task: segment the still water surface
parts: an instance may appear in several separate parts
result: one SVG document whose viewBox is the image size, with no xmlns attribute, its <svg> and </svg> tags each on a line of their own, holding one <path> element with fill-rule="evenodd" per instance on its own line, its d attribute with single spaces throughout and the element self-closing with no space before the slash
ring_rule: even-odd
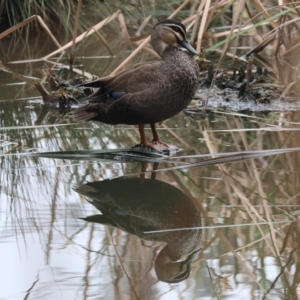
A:
<svg viewBox="0 0 300 300">
<path fill-rule="evenodd" d="M 212 157 L 201 157 L 202 154 L 293 148 L 300 147 L 300 114 L 296 112 L 270 113 L 266 115 L 216 112 L 207 114 L 201 113 L 188 114 L 184 112 L 158 126 L 161 140 L 184 149 L 172 157 L 155 162 L 126 161 L 115 159 L 87 159 L 83 156 L 76 159 L 55 159 L 30 156 L 32 152 L 127 149 L 139 142 L 137 127 L 123 125 L 113 126 L 97 123 L 76 124 L 67 114 L 55 108 L 45 108 L 37 91 L 4 71 L 0 71 L 0 110 L 1 116 L 0 146 L 2 151 L 0 177 L 0 212 L 1 240 L 0 299 L 296 299 L 299 294 L 299 225 L 297 220 L 300 202 L 300 151 L 294 151 L 247 160 L 193 167 L 186 165 Z M 44 64 L 26 63 L 14 66 L 14 72 L 38 77 Z M 80 66 L 96 74 L 94 64 L 82 59 Z M 101 70 L 107 66 L 107 59 L 96 66 Z M 123 54 L 111 64 L 117 65 Z M 186 230 L 165 231 L 178 228 Z"/>
</svg>

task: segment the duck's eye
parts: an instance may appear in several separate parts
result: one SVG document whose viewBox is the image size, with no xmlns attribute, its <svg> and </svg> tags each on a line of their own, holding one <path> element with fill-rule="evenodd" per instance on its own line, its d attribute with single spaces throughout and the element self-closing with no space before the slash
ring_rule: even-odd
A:
<svg viewBox="0 0 300 300">
<path fill-rule="evenodd" d="M 184 31 L 181 27 L 175 26 L 170 26 L 170 27 L 173 31 L 179 33 L 183 38 L 185 36 L 185 32 Z"/>
</svg>

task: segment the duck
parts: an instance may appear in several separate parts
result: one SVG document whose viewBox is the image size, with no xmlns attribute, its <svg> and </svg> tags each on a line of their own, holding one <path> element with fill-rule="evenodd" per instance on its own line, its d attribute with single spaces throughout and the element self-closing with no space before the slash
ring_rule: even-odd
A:
<svg viewBox="0 0 300 300">
<path fill-rule="evenodd" d="M 191 101 L 197 89 L 200 77 L 200 70 L 196 60 L 192 57 L 198 54 L 196 50 L 191 46 L 187 39 L 186 27 L 180 21 L 173 19 L 166 19 L 156 24 L 153 28 L 150 35 L 150 41 L 151 45 L 161 59 L 160 61 L 142 62 L 134 65 L 116 74 L 101 78 L 81 85 L 84 87 L 97 88 L 96 92 L 88 97 L 89 102 L 86 105 L 73 109 L 72 114 L 76 122 L 85 121 L 98 121 L 107 124 L 115 125 L 119 124 L 134 125 L 138 125 L 140 137 L 140 147 L 148 147 L 156 151 L 169 150 L 173 146 L 160 141 L 156 128 L 156 124 L 172 117 L 186 108 Z M 147 140 L 144 129 L 146 124 L 150 124 L 153 136 L 151 143 Z"/>
<path fill-rule="evenodd" d="M 202 235 L 202 218 L 201 213 L 191 198 L 178 188 L 166 182 L 156 179 L 151 176 L 151 178 L 135 177 L 119 177 L 86 183 L 77 185 L 74 189 L 77 193 L 88 197 L 88 202 L 94 206 L 101 214 L 91 215 L 80 219 L 89 222 L 96 223 L 110 227 L 118 228 L 131 235 L 134 235 L 145 241 L 151 241 L 160 242 L 164 244 L 155 259 L 154 268 L 157 278 L 161 281 L 169 283 L 177 283 L 187 279 L 191 272 L 191 265 L 198 257 L 201 251 L 200 243 Z"/>
</svg>

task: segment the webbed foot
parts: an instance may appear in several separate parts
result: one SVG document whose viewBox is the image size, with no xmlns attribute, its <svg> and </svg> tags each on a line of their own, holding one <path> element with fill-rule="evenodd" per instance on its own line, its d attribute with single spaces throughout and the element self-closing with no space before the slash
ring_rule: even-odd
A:
<svg viewBox="0 0 300 300">
<path fill-rule="evenodd" d="M 135 148 L 144 148 L 145 150 L 149 149 L 148 150 L 153 152 L 157 152 L 161 154 L 168 155 L 172 155 L 180 151 L 181 149 L 173 145 L 164 143 L 150 143 L 148 142 L 144 144 L 138 144 L 132 147 Z"/>
<path fill-rule="evenodd" d="M 171 144 L 164 143 L 160 141 L 154 123 L 153 124 L 152 122 L 151 127 L 153 134 L 153 138 L 151 143 L 148 142 L 145 135 L 144 130 L 144 124 L 139 124 L 139 130 L 141 138 L 141 143 L 138 145 L 134 146 L 135 149 L 135 147 L 148 148 L 154 151 L 154 152 L 158 152 L 163 154 L 170 155 L 176 153 L 181 149 Z"/>
<path fill-rule="evenodd" d="M 173 145 L 162 142 L 160 140 L 156 140 L 154 139 L 153 138 L 152 143 L 147 143 L 147 146 L 157 151 L 163 151 L 168 150 L 177 149 L 179 148 Z"/>
<path fill-rule="evenodd" d="M 174 145 L 169 144 L 162 142 L 158 140 L 154 140 L 150 143 L 144 144 L 146 145 L 141 144 L 142 147 L 148 147 L 158 152 L 170 151 L 174 152 L 172 151 L 178 152 L 180 149 Z"/>
</svg>

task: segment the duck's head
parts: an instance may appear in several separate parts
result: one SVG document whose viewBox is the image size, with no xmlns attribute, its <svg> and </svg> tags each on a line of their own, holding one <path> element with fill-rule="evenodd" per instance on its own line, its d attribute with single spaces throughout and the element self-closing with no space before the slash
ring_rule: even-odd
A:
<svg viewBox="0 0 300 300">
<path fill-rule="evenodd" d="M 187 40 L 185 27 L 182 23 L 177 20 L 171 19 L 166 19 L 156 24 L 153 29 L 151 35 L 151 44 L 155 51 L 162 57 L 163 53 L 168 46 L 176 46 L 181 50 L 189 52 L 192 55 L 198 55 L 197 51 L 191 46 Z"/>
<path fill-rule="evenodd" d="M 155 261 L 155 271 L 157 276 L 159 280 L 170 283 L 177 283 L 182 281 L 188 278 L 190 274 L 191 270 L 191 263 L 197 259 L 201 249 L 197 249 L 186 255 L 186 256 L 174 261 L 174 254 L 177 250 L 171 249 L 167 244 L 161 251 L 158 255 Z M 177 253 L 176 257 L 179 254 Z M 172 253 L 170 253 L 170 249 Z"/>
</svg>

